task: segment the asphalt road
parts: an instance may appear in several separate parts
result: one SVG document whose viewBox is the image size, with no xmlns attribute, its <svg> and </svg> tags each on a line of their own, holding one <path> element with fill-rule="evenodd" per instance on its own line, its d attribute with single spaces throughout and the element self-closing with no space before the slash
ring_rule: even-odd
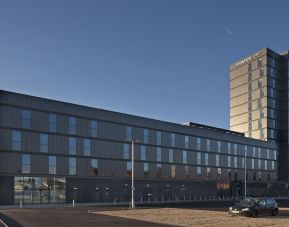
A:
<svg viewBox="0 0 289 227">
<path fill-rule="evenodd" d="M 71 227 L 76 226 L 83 226 L 88 227 L 92 226 L 97 227 L 119 227 L 123 226 L 130 227 L 167 227 L 171 225 L 159 224 L 123 218 L 109 216 L 97 214 L 92 214 L 87 211 L 92 210 L 97 210 L 102 208 L 88 207 L 77 207 L 75 208 L 51 208 L 29 209 L 22 209 L 0 210 L 0 219 L 4 221 L 9 227 L 13 226 L 17 227 L 21 226 L 34 227 L 63 226 L 67 226 Z M 111 210 L 116 208 L 107 208 Z"/>
</svg>

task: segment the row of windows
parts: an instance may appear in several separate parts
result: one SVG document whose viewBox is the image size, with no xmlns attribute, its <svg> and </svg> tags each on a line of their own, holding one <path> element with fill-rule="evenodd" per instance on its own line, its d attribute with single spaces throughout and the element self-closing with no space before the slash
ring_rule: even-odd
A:
<svg viewBox="0 0 289 227">
<path fill-rule="evenodd" d="M 12 131 L 12 149 L 19 151 L 21 150 L 22 137 L 20 131 Z M 40 134 L 40 152 L 44 153 L 48 153 L 49 149 L 49 138 L 48 134 Z M 252 147 L 250 154 L 248 154 L 248 147 L 244 145 L 245 155 L 251 157 L 258 158 L 262 158 L 261 148 Z M 76 155 L 77 147 L 77 141 L 75 137 L 69 137 L 68 148 L 70 155 Z M 90 156 L 92 148 L 91 145 L 91 139 L 83 139 L 83 156 Z M 236 144 L 227 143 L 227 155 L 238 155 L 237 151 L 238 149 Z M 123 159 L 129 159 L 129 155 L 130 147 L 128 143 L 124 143 L 123 146 Z M 147 146 L 141 144 L 140 148 L 141 160 L 146 160 L 147 152 Z M 157 146 L 156 151 L 156 160 L 161 163 L 161 156 L 162 148 Z M 174 162 L 174 149 L 168 149 L 169 158 L 169 162 Z M 183 163 L 187 163 L 187 151 L 183 149 L 182 153 L 182 157 Z M 197 137 L 197 150 L 201 150 L 201 139 Z M 217 152 L 221 154 L 221 143 L 222 142 L 218 141 L 217 146 Z M 210 151 L 211 142 L 210 140 L 206 140 L 207 151 Z M 266 151 L 266 158 L 270 160 L 270 151 L 268 148 Z M 274 149 L 273 154 L 274 161 L 277 159 L 277 153 Z M 205 157 L 207 157 L 209 153 L 205 153 Z M 201 152 L 196 153 L 201 155 Z M 196 160 L 199 160 L 198 156 Z"/>
<path fill-rule="evenodd" d="M 31 111 L 27 110 L 22 110 L 22 120 L 23 128 L 29 129 L 31 125 Z M 57 119 L 57 115 L 52 113 L 48 115 L 49 129 L 50 132 L 56 132 Z M 211 151 L 211 140 L 203 138 L 197 138 L 196 145 L 196 150 L 201 150 L 202 145 L 205 141 L 206 145 L 206 151 Z M 77 127 L 77 118 L 73 117 L 68 118 L 69 129 L 69 133 L 75 135 Z M 90 122 L 90 137 L 98 137 L 98 123 L 95 119 Z M 125 140 L 127 141 L 131 141 L 135 139 L 133 135 L 133 127 L 127 125 L 126 129 L 126 133 Z M 190 141 L 193 137 L 184 134 L 183 139 L 183 145 L 185 149 L 191 149 L 190 145 Z M 149 144 L 150 133 L 150 129 L 143 129 L 143 138 L 142 142 L 145 144 Z M 162 143 L 162 131 L 156 131 L 156 145 L 161 147 Z M 171 132 L 170 137 L 170 147 L 176 147 L 176 134 Z M 48 134 L 41 134 L 41 144 L 45 147 L 47 143 L 48 139 Z M 218 152 L 221 152 L 221 141 L 216 141 L 218 148 Z M 231 145 L 230 141 L 227 145 L 228 155 L 231 151 Z M 232 144 L 235 153 L 237 150 L 237 144 Z M 89 146 L 89 142 L 85 142 L 87 146 L 86 147 L 88 152 Z M 47 148 L 43 148 L 44 150 Z"/>
<path fill-rule="evenodd" d="M 21 164 L 22 168 L 21 169 L 23 174 L 30 174 L 31 172 L 31 155 L 29 154 L 22 154 L 21 157 Z M 57 165 L 56 164 L 56 156 L 49 156 L 48 164 L 49 168 L 48 167 L 49 174 L 56 174 Z M 76 170 L 76 158 L 69 158 L 69 175 L 76 175 L 77 171 Z M 93 175 L 96 176 L 98 175 L 98 160 L 96 159 L 91 159 L 91 167 L 93 171 Z M 149 175 L 149 163 L 143 163 L 143 173 L 144 177 L 148 177 Z M 130 161 L 126 162 L 126 167 L 127 175 L 131 177 L 132 166 Z M 175 179 L 176 175 L 176 165 L 171 165 L 170 177 Z M 157 166 L 157 175 L 158 177 L 162 177 L 162 164 L 158 163 Z M 189 178 L 189 166 L 184 166 L 184 174 L 185 178 Z M 207 166 L 206 171 L 207 178 L 211 178 L 211 168 Z M 202 169 L 204 169 L 200 166 L 197 166 L 196 170 L 197 174 L 198 175 L 202 175 Z M 217 174 L 220 178 L 221 175 L 221 168 L 217 168 Z M 229 176 L 231 176 L 231 171 L 230 169 L 226 170 L 228 171 Z"/>
</svg>

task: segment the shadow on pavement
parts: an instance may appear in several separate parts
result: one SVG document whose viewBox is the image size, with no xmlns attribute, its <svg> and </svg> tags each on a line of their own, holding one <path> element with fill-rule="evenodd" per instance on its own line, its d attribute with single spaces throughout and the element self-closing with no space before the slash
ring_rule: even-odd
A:
<svg viewBox="0 0 289 227">
<path fill-rule="evenodd" d="M 11 218 L 5 215 L 0 213 L 0 218 L 4 223 L 10 227 L 10 226 L 13 227 L 11 226 L 16 227 L 22 227 L 22 225 L 21 225 L 17 222 Z"/>
</svg>

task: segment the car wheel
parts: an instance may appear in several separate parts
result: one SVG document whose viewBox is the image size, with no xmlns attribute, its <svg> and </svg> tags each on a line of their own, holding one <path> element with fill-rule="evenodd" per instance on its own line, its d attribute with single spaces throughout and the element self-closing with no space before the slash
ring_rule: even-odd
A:
<svg viewBox="0 0 289 227">
<path fill-rule="evenodd" d="M 258 214 L 257 210 L 253 210 L 251 213 L 251 217 L 255 218 L 259 215 Z"/>
<path fill-rule="evenodd" d="M 278 210 L 276 209 L 275 208 L 272 212 L 272 216 L 277 216 L 278 214 Z"/>
</svg>

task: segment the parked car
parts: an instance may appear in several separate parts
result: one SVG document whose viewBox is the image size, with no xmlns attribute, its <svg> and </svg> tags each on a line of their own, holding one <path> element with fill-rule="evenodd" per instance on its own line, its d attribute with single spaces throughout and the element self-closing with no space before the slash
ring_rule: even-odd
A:
<svg viewBox="0 0 289 227">
<path fill-rule="evenodd" d="M 243 215 L 252 217 L 256 217 L 259 215 L 268 215 L 277 216 L 278 214 L 278 205 L 276 201 L 272 198 L 252 198 L 248 197 L 250 198 L 245 198 L 240 202 L 234 205 L 229 207 L 229 213 L 233 215 Z"/>
</svg>

